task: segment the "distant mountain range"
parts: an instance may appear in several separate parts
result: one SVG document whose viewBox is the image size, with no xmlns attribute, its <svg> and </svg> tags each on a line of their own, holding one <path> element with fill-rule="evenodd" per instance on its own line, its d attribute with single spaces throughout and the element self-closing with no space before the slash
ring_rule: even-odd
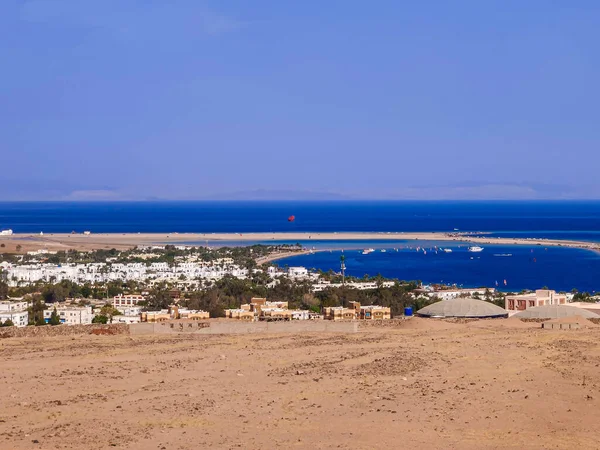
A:
<svg viewBox="0 0 600 450">
<path fill-rule="evenodd" d="M 250 200 L 295 201 L 304 200 L 308 201 L 329 200 L 351 200 L 355 197 L 335 193 L 303 190 L 268 190 L 261 189 L 257 190 L 241 191 L 210 195 L 205 197 L 200 197 L 199 200 L 233 200 L 246 201 Z"/>
<path fill-rule="evenodd" d="M 0 180 L 0 201 L 311 201 L 394 200 L 515 200 L 600 200 L 600 186 L 575 186 L 536 184 L 486 183 L 468 182 L 443 185 L 427 184 L 409 187 L 357 189 L 344 194 L 326 191 L 304 189 L 252 189 L 240 191 L 203 193 L 201 189 L 175 189 L 164 192 L 148 192 L 145 196 L 137 190 L 122 190 L 114 186 L 92 185 L 83 188 L 68 180 L 51 181 L 7 180 Z M 144 187 L 138 187 L 143 193 Z"/>
</svg>

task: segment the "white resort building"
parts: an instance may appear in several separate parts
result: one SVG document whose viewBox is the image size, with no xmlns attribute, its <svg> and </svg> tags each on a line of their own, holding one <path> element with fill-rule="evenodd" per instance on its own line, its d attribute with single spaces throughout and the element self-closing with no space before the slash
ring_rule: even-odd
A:
<svg viewBox="0 0 600 450">
<path fill-rule="evenodd" d="M 27 302 L 19 301 L 16 302 L 12 301 L 0 301 L 0 323 L 4 323 L 9 320 L 17 327 L 25 327 L 28 323 L 28 319 Z"/>
<path fill-rule="evenodd" d="M 66 306 L 57 306 L 56 311 L 59 316 L 61 324 L 72 325 L 76 325 L 91 324 L 94 317 L 91 306 L 84 307 Z M 54 306 L 50 305 L 47 309 L 44 310 L 44 320 L 48 323 L 55 308 Z"/>
</svg>

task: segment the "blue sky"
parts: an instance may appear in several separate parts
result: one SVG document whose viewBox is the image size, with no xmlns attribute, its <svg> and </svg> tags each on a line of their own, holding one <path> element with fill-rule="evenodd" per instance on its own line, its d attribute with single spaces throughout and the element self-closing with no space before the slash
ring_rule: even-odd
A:
<svg viewBox="0 0 600 450">
<path fill-rule="evenodd" d="M 0 5 L 0 111 L 0 199 L 182 199 L 275 197 L 368 198 L 600 198 L 600 180 L 596 175 L 600 160 L 600 1 L 578 1 L 344 1 L 60 0 L 1 0 Z"/>
</svg>

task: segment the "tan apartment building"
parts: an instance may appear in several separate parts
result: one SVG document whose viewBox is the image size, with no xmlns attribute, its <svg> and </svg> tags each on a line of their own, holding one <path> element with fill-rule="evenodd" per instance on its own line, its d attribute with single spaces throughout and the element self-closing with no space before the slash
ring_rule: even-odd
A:
<svg viewBox="0 0 600 450">
<path fill-rule="evenodd" d="M 525 310 L 532 307 L 550 305 L 563 305 L 567 304 L 567 298 L 566 294 L 558 294 L 555 290 L 540 289 L 532 293 L 516 295 L 509 295 L 505 297 L 505 309 L 510 312 L 517 312 Z"/>
<path fill-rule="evenodd" d="M 225 310 L 225 317 L 231 319 L 246 321 L 250 322 L 255 320 L 255 313 L 245 309 L 239 309 L 231 309 Z"/>
<path fill-rule="evenodd" d="M 141 313 L 141 322 L 151 322 L 149 323 L 163 322 L 171 320 L 171 315 L 168 310 L 163 310 L 159 311 L 146 311 Z"/>
<path fill-rule="evenodd" d="M 310 311 L 306 310 L 292 310 L 288 309 L 289 305 L 287 301 L 268 301 L 264 298 L 252 298 L 248 304 L 241 305 L 239 309 L 233 309 L 225 310 L 225 317 L 233 319 L 249 321 L 275 321 L 279 320 L 283 321 L 315 319 L 315 315 L 311 315 Z M 317 314 L 316 317 L 321 318 Z"/>
<path fill-rule="evenodd" d="M 334 307 L 324 308 L 323 312 L 325 320 L 353 320 L 357 319 L 362 320 L 382 320 L 391 319 L 391 308 L 375 305 L 361 306 L 360 302 L 350 302 L 350 306 L 348 308 L 340 307 Z"/>
<path fill-rule="evenodd" d="M 263 309 L 271 308 L 274 309 L 288 309 L 288 302 L 282 301 L 267 301 L 266 298 L 252 298 L 248 304 L 241 304 L 240 308 L 248 311 L 259 312 Z"/>
<path fill-rule="evenodd" d="M 140 302 L 146 301 L 145 296 L 136 294 L 124 295 L 121 294 L 113 297 L 113 307 L 117 308 L 121 307 L 136 306 Z"/>
<path fill-rule="evenodd" d="M 160 322 L 184 319 L 197 321 L 209 319 L 210 316 L 208 312 L 200 310 L 189 310 L 184 308 L 180 308 L 175 305 L 171 305 L 167 310 L 141 312 L 141 322 Z"/>
<path fill-rule="evenodd" d="M 291 320 L 299 315 L 293 315 L 294 310 L 288 310 L 288 302 L 284 301 L 269 301 L 265 298 L 252 298 L 248 304 L 242 304 L 239 309 L 233 309 L 225 310 L 225 314 L 226 318 L 248 321 L 263 320 L 269 321 L 276 320 Z"/>
<path fill-rule="evenodd" d="M 179 312 L 179 319 L 185 319 L 194 321 L 205 320 L 211 318 L 208 312 L 200 310 L 194 310 L 180 309 Z"/>
<path fill-rule="evenodd" d="M 292 321 L 292 312 L 291 310 L 276 308 L 270 308 L 268 309 L 262 309 L 258 317 L 260 321 Z"/>
<path fill-rule="evenodd" d="M 356 314 L 356 319 L 367 320 L 378 320 L 391 319 L 391 310 L 389 307 L 385 307 L 377 305 L 371 305 L 363 306 L 358 302 L 350 302 L 350 308 L 354 309 Z"/>
<path fill-rule="evenodd" d="M 388 307 L 373 305 L 369 306 L 361 306 L 359 310 L 359 319 L 364 320 L 387 320 L 391 319 L 391 309 Z"/>
<path fill-rule="evenodd" d="M 327 307 L 323 308 L 323 318 L 326 320 L 331 320 L 335 321 L 342 320 L 352 320 L 356 319 L 356 310 L 353 308 L 347 308 L 340 306 L 338 307 Z"/>
</svg>

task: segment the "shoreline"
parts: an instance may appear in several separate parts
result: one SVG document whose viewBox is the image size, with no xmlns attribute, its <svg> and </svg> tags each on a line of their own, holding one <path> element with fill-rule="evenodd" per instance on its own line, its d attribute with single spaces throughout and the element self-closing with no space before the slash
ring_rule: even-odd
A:
<svg viewBox="0 0 600 450">
<path fill-rule="evenodd" d="M 261 265 L 276 261 L 290 257 L 305 255 L 318 252 L 319 251 L 325 251 L 324 249 L 314 250 L 306 250 L 302 249 L 304 250 L 286 252 L 273 254 L 263 257 L 257 258 L 256 261 L 257 265 Z"/>
<path fill-rule="evenodd" d="M 142 245 L 164 245 L 171 244 L 200 246 L 213 244 L 234 245 L 238 243 L 259 242 L 265 244 L 287 242 L 301 242 L 306 246 L 312 241 L 429 241 L 505 245 L 553 246 L 600 251 L 600 243 L 582 241 L 530 238 L 496 238 L 456 233 L 439 232 L 308 232 L 262 232 L 256 233 L 103 233 L 86 235 L 62 233 L 41 235 L 22 233 L 5 236 L 0 236 L 0 245 L 4 244 L 0 252 L 17 253 L 43 249 L 55 251 L 75 249 L 81 251 L 116 248 L 121 251 Z M 20 245 L 20 252 L 15 250 Z"/>
</svg>

